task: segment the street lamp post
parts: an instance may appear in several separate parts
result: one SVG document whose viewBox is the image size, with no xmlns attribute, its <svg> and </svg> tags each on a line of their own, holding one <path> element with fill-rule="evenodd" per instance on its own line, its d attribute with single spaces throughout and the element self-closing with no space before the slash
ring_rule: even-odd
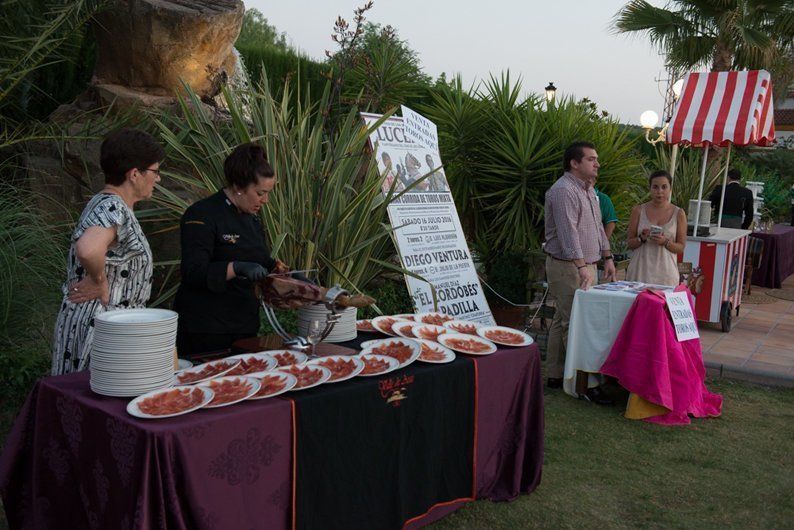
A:
<svg viewBox="0 0 794 530">
<path fill-rule="evenodd" d="M 672 110 L 670 110 L 670 115 L 666 116 L 666 120 L 663 126 L 656 134 L 656 138 L 651 138 L 651 132 L 656 126 L 659 120 L 658 114 L 651 110 L 646 110 L 640 117 L 640 124 L 645 130 L 645 138 L 648 143 L 654 145 L 665 140 L 667 130 L 670 124 L 670 120 L 672 115 Z M 670 171 L 671 179 L 674 179 L 679 146 L 674 144 L 672 150 L 670 162 Z M 672 85 L 673 100 L 677 101 L 680 97 L 684 82 L 682 78 Z"/>
<path fill-rule="evenodd" d="M 651 132 L 656 126 L 659 120 L 658 114 L 652 110 L 647 110 L 640 115 L 640 124 L 645 130 L 645 138 L 648 143 L 654 145 L 664 140 L 668 123 L 658 131 L 656 138 L 650 139 Z"/>
<path fill-rule="evenodd" d="M 557 88 L 554 86 L 553 82 L 549 82 L 549 84 L 545 88 L 545 95 L 547 103 L 550 104 L 554 102 Z"/>
</svg>

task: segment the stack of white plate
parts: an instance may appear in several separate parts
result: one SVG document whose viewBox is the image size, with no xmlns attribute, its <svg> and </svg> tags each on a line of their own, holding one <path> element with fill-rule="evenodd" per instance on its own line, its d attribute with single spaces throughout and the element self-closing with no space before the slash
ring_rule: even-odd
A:
<svg viewBox="0 0 794 530">
<path fill-rule="evenodd" d="M 350 341 L 355 339 L 357 335 L 356 324 L 356 308 L 353 307 L 342 310 L 340 318 L 330 333 L 322 342 L 334 343 Z M 300 308 L 298 312 L 297 327 L 299 335 L 304 337 L 308 337 L 309 329 L 311 322 L 316 320 L 321 322 L 321 327 L 324 329 L 328 312 L 324 304 L 318 304 Z"/>
<path fill-rule="evenodd" d="M 178 314 L 172 311 L 160 309 L 127 309 L 109 311 L 96 316 L 93 347 L 90 358 L 90 385 L 93 391 L 101 395 L 126 397 L 136 396 L 172 385 L 174 372 L 174 352 Z"/>
</svg>

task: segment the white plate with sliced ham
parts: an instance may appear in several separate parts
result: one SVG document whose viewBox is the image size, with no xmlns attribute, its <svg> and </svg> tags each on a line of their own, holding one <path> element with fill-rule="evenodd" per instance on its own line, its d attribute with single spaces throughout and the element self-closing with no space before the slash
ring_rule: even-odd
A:
<svg viewBox="0 0 794 530">
<path fill-rule="evenodd" d="M 189 413 L 205 406 L 214 398 L 213 390 L 203 386 L 179 386 L 153 391 L 139 396 L 128 403 L 126 409 L 129 414 L 136 417 L 146 419 L 159 419 L 177 416 Z"/>
<path fill-rule="evenodd" d="M 206 406 L 206 408 L 217 408 L 232 405 L 247 399 L 254 395 L 260 388 L 261 384 L 259 379 L 253 377 L 241 376 L 223 376 L 225 377 L 216 378 L 201 384 L 211 389 L 214 393 L 213 399 Z"/>
<path fill-rule="evenodd" d="M 421 346 L 416 340 L 399 337 L 388 339 L 383 339 L 375 342 L 361 352 L 368 354 L 383 355 L 395 358 L 400 364 L 400 368 L 407 366 L 416 360 L 421 353 Z"/>
<path fill-rule="evenodd" d="M 400 337 L 409 338 L 416 338 L 411 329 L 417 324 L 412 321 L 399 321 L 392 324 L 392 329 L 393 333 Z"/>
<path fill-rule="evenodd" d="M 372 324 L 376 329 L 378 331 L 386 335 L 393 336 L 396 334 L 392 329 L 392 325 L 396 322 L 401 321 L 404 319 L 393 316 L 379 316 L 372 319 Z"/>
<path fill-rule="evenodd" d="M 322 366 L 305 364 L 303 365 L 292 365 L 278 368 L 281 371 L 290 374 L 297 378 L 297 383 L 292 390 L 301 390 L 311 388 L 322 384 L 330 379 L 332 374 L 330 370 Z"/>
<path fill-rule="evenodd" d="M 532 337 L 525 333 L 512 328 L 501 326 L 483 326 L 477 330 L 478 335 L 497 344 L 514 347 L 519 347 L 531 345 L 534 341 Z"/>
<path fill-rule="evenodd" d="M 487 355 L 493 353 L 497 350 L 497 346 L 493 342 L 475 335 L 455 333 L 449 333 L 440 336 L 438 342 L 447 347 L 455 351 L 466 354 L 475 355 Z"/>
<path fill-rule="evenodd" d="M 358 355 L 364 364 L 364 368 L 358 375 L 367 377 L 383 375 L 399 368 L 400 364 L 398 360 L 392 357 L 373 354 L 362 353 Z"/>
<path fill-rule="evenodd" d="M 226 358 L 227 360 L 234 359 L 240 360 L 240 365 L 228 372 L 224 375 L 244 375 L 272 370 L 278 365 L 278 362 L 268 354 L 260 352 L 258 353 L 249 353 L 232 356 Z"/>
<path fill-rule="evenodd" d="M 309 361 L 306 365 L 315 365 L 322 366 L 330 370 L 332 374 L 328 381 L 329 383 L 334 382 L 341 382 L 352 378 L 359 374 L 364 368 L 364 363 L 358 357 L 345 355 L 330 355 Z"/>
<path fill-rule="evenodd" d="M 415 339 L 420 343 L 422 350 L 418 360 L 423 362 L 440 364 L 447 363 L 454 361 L 456 357 L 455 353 L 448 348 L 434 341 L 423 339 Z"/>
<path fill-rule="evenodd" d="M 196 384 L 214 378 L 222 376 L 237 367 L 240 363 L 240 359 L 222 359 L 208 362 L 189 368 L 175 372 L 175 381 L 177 385 Z"/>
<path fill-rule="evenodd" d="M 361 319 L 356 321 L 356 327 L 357 331 L 366 332 L 372 332 L 374 333 L 379 331 L 372 325 L 372 319 Z"/>
<path fill-rule="evenodd" d="M 484 325 L 477 322 L 458 320 L 452 320 L 447 322 L 442 325 L 452 332 L 469 334 L 473 335 L 477 335 L 477 330 Z"/>
<path fill-rule="evenodd" d="M 266 354 L 276 360 L 277 364 L 277 368 L 293 365 L 297 365 L 305 363 L 309 357 L 305 354 L 295 350 L 268 350 L 260 353 Z"/>
<path fill-rule="evenodd" d="M 427 324 L 432 324 L 442 326 L 446 322 L 454 320 L 454 317 L 443 313 L 437 312 L 425 312 L 421 313 L 417 313 L 415 316 L 415 321 Z"/>
<path fill-rule="evenodd" d="M 291 374 L 280 371 L 275 370 L 271 371 L 251 374 L 247 376 L 259 379 L 261 388 L 247 399 L 251 400 L 256 400 L 268 398 L 276 396 L 291 390 L 297 383 L 297 378 Z"/>
<path fill-rule="evenodd" d="M 415 323 L 411 332 L 418 338 L 429 340 L 438 341 L 438 336 L 451 332 L 448 328 L 439 325 L 420 323 Z"/>
</svg>

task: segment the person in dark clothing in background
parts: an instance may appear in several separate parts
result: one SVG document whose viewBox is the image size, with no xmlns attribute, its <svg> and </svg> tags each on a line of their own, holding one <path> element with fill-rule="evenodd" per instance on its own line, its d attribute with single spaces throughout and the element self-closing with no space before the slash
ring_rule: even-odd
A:
<svg viewBox="0 0 794 530">
<path fill-rule="evenodd" d="M 725 194 L 725 203 L 723 209 L 721 226 L 725 228 L 735 228 L 748 229 L 753 220 L 754 204 L 754 199 L 752 191 L 740 184 L 741 176 L 741 172 L 735 168 L 728 171 L 728 177 L 729 181 L 726 187 Z M 722 186 L 718 185 L 712 192 L 709 198 L 712 205 L 712 211 L 718 216 L 722 191 Z"/>
<path fill-rule="evenodd" d="M 610 197 L 599 190 L 594 188 L 599 204 L 599 208 L 601 212 L 602 222 L 607 238 L 610 239 L 616 227 L 618 219 L 614 205 Z"/>
</svg>

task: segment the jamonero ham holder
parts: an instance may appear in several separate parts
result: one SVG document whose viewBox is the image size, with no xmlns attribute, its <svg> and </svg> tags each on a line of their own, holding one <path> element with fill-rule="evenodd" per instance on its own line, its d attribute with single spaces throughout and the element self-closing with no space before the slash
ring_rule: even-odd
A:
<svg viewBox="0 0 794 530">
<path fill-rule="evenodd" d="M 321 335 L 321 341 L 329 335 L 340 318 L 343 310 L 350 307 L 363 308 L 376 303 L 374 298 L 364 295 L 352 295 L 337 285 L 331 288 L 322 287 L 296 278 L 283 263 L 279 262 L 277 268 L 262 280 L 256 284 L 255 288 L 269 323 L 279 336 L 283 339 L 285 346 L 296 349 L 303 350 L 309 348 L 309 343 L 306 337 L 294 336 L 287 332 L 279 322 L 275 314 L 275 309 L 297 309 L 303 307 L 323 304 L 327 310 L 325 325 Z"/>
</svg>

